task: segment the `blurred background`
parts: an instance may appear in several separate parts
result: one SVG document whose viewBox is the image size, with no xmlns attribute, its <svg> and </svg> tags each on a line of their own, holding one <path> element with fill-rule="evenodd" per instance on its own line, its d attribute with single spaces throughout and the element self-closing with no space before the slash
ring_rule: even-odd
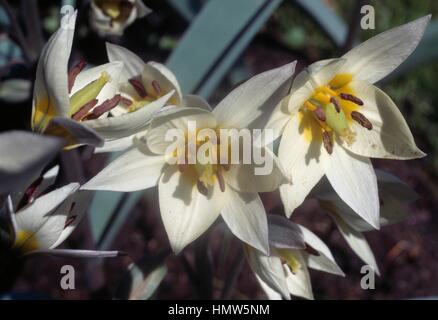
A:
<svg viewBox="0 0 438 320">
<path fill-rule="evenodd" d="M 123 36 L 100 36 L 91 29 L 89 23 L 89 1 L 32 1 L 0 1 L 0 130 L 30 129 L 31 93 L 38 55 L 47 39 L 59 27 L 61 5 L 73 5 L 79 12 L 71 60 L 72 64 L 82 58 L 90 64 L 101 64 L 107 62 L 105 41 L 123 45 L 144 59 L 166 63 L 175 73 L 185 93 L 198 93 L 214 105 L 238 84 L 255 74 L 298 60 L 298 70 L 317 60 L 340 56 L 354 45 L 390 28 L 431 13 L 432 21 L 422 42 L 411 57 L 380 85 L 395 101 L 408 121 L 418 145 L 429 156 L 412 161 L 375 160 L 374 165 L 395 174 L 417 191 L 420 198 L 411 207 L 411 214 L 404 222 L 366 234 L 381 270 L 381 277 L 376 277 L 376 290 L 361 290 L 360 283 L 362 262 L 352 253 L 329 216 L 324 213 L 313 200 L 306 201 L 294 214 L 292 219 L 312 230 L 327 243 L 347 277 L 342 278 L 311 271 L 313 289 L 316 299 L 378 299 L 438 297 L 438 170 L 438 19 L 438 2 L 433 0 L 382 0 L 378 1 L 342 0 L 149 0 L 142 1 L 154 11 L 126 28 Z M 68 247 L 123 250 L 129 254 L 125 257 L 102 261 L 91 261 L 42 257 L 35 257 L 27 260 L 13 291 L 18 297 L 76 299 L 124 297 L 120 285 L 129 264 L 140 259 L 140 269 L 151 270 L 162 264 L 168 249 L 168 243 L 159 214 L 156 190 L 127 195 L 101 192 L 97 194 L 90 208 L 89 217 L 64 245 Z M 219 221 L 213 228 L 210 235 L 190 246 L 181 257 L 170 256 L 166 259 L 167 271 L 153 299 L 190 299 L 200 297 L 251 299 L 265 298 L 249 268 L 242 259 L 242 252 L 224 232 Z M 91 156 L 91 149 L 81 148 L 59 158 L 62 168 L 61 181 L 86 181 L 108 162 L 108 155 Z M 74 265 L 76 272 L 76 289 L 64 291 L 59 287 L 60 267 L 65 264 Z M 367 3 L 375 8 L 375 30 L 360 30 L 360 8 Z M 268 211 L 277 213 L 282 211 L 278 193 L 261 195 Z M 194 255 L 207 244 L 210 248 L 204 256 Z M 192 271 L 200 268 L 204 271 L 195 276 Z M 229 267 L 242 271 L 230 274 Z"/>
</svg>

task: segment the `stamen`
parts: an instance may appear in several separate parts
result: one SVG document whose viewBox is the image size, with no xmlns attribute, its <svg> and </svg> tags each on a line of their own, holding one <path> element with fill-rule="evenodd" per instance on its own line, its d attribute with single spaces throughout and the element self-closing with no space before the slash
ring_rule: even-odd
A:
<svg viewBox="0 0 438 320">
<path fill-rule="evenodd" d="M 128 107 L 132 105 L 133 103 L 133 101 L 127 98 L 122 96 L 120 101 L 122 105 L 123 104 L 126 107 Z"/>
<path fill-rule="evenodd" d="M 85 68 L 86 64 L 85 60 L 83 60 L 81 59 L 78 63 L 69 70 L 68 75 L 68 91 L 70 94 L 73 86 L 74 86 L 75 80 L 78 74 Z"/>
<path fill-rule="evenodd" d="M 161 88 L 158 81 L 157 80 L 153 80 L 152 82 L 152 86 L 154 89 L 158 97 L 159 96 L 161 95 Z"/>
<path fill-rule="evenodd" d="M 337 112 L 339 113 L 341 111 L 341 107 L 340 107 L 338 99 L 335 97 L 331 97 L 330 102 L 334 105 Z"/>
<path fill-rule="evenodd" d="M 352 119 L 359 123 L 361 126 L 367 128 L 368 130 L 372 130 L 373 128 L 373 126 L 371 122 L 361 113 L 356 111 L 352 111 L 351 114 Z"/>
<path fill-rule="evenodd" d="M 100 116 L 109 111 L 118 105 L 121 99 L 121 96 L 122 95 L 118 94 L 113 97 L 113 98 L 105 100 L 102 104 L 93 109 L 92 113 L 87 116 L 85 120 L 90 120 L 99 118 Z"/>
<path fill-rule="evenodd" d="M 224 192 L 225 190 L 225 183 L 224 179 L 220 170 L 218 170 L 217 172 L 216 170 L 216 175 L 218 179 L 219 186 L 221 191 Z"/>
<path fill-rule="evenodd" d="M 363 101 L 357 97 L 351 94 L 343 93 L 340 94 L 341 99 L 349 101 L 354 103 L 360 106 L 363 106 Z"/>
<path fill-rule="evenodd" d="M 199 192 L 205 196 L 209 195 L 208 194 L 208 189 L 202 181 L 198 180 L 197 183 L 197 188 Z"/>
<path fill-rule="evenodd" d="M 326 131 L 323 131 L 322 135 L 324 148 L 325 148 L 328 154 L 332 154 L 333 150 L 333 141 L 332 141 L 330 133 Z"/>
<path fill-rule="evenodd" d="M 326 116 L 324 110 L 321 108 L 316 108 L 313 112 L 313 113 L 318 120 L 322 122 L 325 122 L 326 120 Z"/>
<path fill-rule="evenodd" d="M 141 98 L 145 98 L 147 95 L 147 93 L 144 87 L 142 82 L 139 80 L 135 78 L 132 78 L 128 80 L 137 93 Z"/>
<path fill-rule="evenodd" d="M 75 113 L 72 117 L 73 120 L 79 121 L 86 116 L 91 109 L 96 105 L 98 101 L 97 99 L 93 99 L 80 108 L 78 112 Z"/>
<path fill-rule="evenodd" d="M 304 105 L 305 105 L 305 106 L 309 111 L 313 111 L 317 109 L 317 107 L 315 105 L 308 101 L 306 101 Z"/>
</svg>

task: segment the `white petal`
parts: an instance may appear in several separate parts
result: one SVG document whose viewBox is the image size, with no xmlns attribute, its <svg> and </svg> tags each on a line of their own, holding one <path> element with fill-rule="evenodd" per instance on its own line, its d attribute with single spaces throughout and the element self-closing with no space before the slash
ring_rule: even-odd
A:
<svg viewBox="0 0 438 320">
<path fill-rule="evenodd" d="M 321 86 L 327 85 L 336 75 L 344 64 L 346 60 L 342 59 L 332 59 L 330 60 L 324 60 L 319 64 L 313 64 L 298 74 L 295 78 L 292 86 L 291 93 L 288 104 L 289 113 L 294 115 L 304 103 L 307 100 L 314 94 L 315 90 Z"/>
<path fill-rule="evenodd" d="M 81 189 L 88 190 L 103 190 L 129 192 L 146 189 L 157 185 L 164 163 L 164 156 L 158 155 L 146 154 L 135 148 L 128 151 L 113 161 L 88 182 L 83 185 Z"/>
<path fill-rule="evenodd" d="M 346 223 L 342 219 L 340 216 L 335 213 L 331 214 L 335 221 L 341 234 L 344 238 L 352 250 L 368 265 L 372 267 L 378 275 L 380 274 L 378 266 L 373 253 L 364 235 L 352 228 Z"/>
<path fill-rule="evenodd" d="M 120 82 L 127 82 L 131 78 L 139 75 L 142 73 L 145 64 L 142 59 L 135 54 L 129 50 L 121 46 L 113 44 L 107 42 L 106 46 L 108 58 L 110 62 L 118 61 L 122 61 L 124 65 L 124 68 L 120 78 Z"/>
<path fill-rule="evenodd" d="M 239 86 L 230 93 L 214 108 L 213 113 L 215 114 L 219 124 L 225 128 L 245 128 L 262 114 L 262 108 L 268 108 L 264 105 L 274 94 L 278 89 L 291 79 L 294 73 L 296 62 L 293 62 L 284 66 L 271 70 L 262 73 L 253 77 Z M 278 98 L 271 107 L 274 107 L 282 97 Z"/>
<path fill-rule="evenodd" d="M 76 10 L 69 19 L 69 23 L 62 25 L 59 29 L 49 40 L 45 46 L 38 62 L 36 78 L 34 90 L 32 117 L 32 128 L 39 131 L 44 124 L 41 121 L 42 114 L 46 114 L 47 117 L 55 111 L 57 115 L 64 116 L 68 115 L 70 104 L 68 90 L 68 64 L 73 40 L 74 30 L 71 26 L 75 24 L 77 13 Z"/>
<path fill-rule="evenodd" d="M 253 163 L 249 164 L 231 164 L 229 171 L 224 171 L 223 175 L 226 183 L 228 184 L 238 191 L 249 192 L 273 192 L 282 184 L 291 182 L 287 174 L 280 161 L 269 148 L 260 148 L 252 146 L 253 153 L 263 154 L 263 157 L 256 161 L 260 162 L 263 161 L 260 165 L 254 163 L 254 159 L 252 159 Z"/>
<path fill-rule="evenodd" d="M 41 182 L 38 185 L 33 195 L 36 199 L 38 197 L 54 184 L 58 176 L 59 170 L 59 165 L 56 165 L 43 174 Z"/>
<path fill-rule="evenodd" d="M 117 116 L 100 119 L 84 121 L 83 124 L 97 132 L 101 136 L 106 139 L 116 139 L 129 136 L 146 130 L 149 126 L 152 116 L 164 106 L 172 95 L 173 91 L 150 103 L 136 111 Z"/>
<path fill-rule="evenodd" d="M 153 85 L 154 81 L 158 82 L 160 89 L 161 94 L 166 93 L 173 91 L 172 104 L 179 106 L 182 104 L 182 93 L 179 85 L 176 78 L 172 72 L 168 68 L 161 64 L 156 62 L 147 62 L 144 66 L 141 76 L 141 80 L 145 89 L 147 93 L 151 93 L 154 94 L 156 90 Z"/>
<path fill-rule="evenodd" d="M 298 251 L 292 251 L 295 258 L 300 264 L 300 268 L 293 274 L 289 268 L 283 265 L 286 276 L 286 280 L 289 292 L 294 296 L 296 296 L 311 300 L 314 299 L 309 272 L 307 267 L 306 262 L 302 254 Z"/>
<path fill-rule="evenodd" d="M 227 188 L 225 191 L 226 195 L 221 214 L 224 220 L 233 234 L 241 240 L 264 253 L 269 255 L 268 227 L 266 213 L 258 193 L 248 193 L 235 191 L 231 188 Z"/>
<path fill-rule="evenodd" d="M 216 128 L 216 120 L 211 112 L 203 109 L 195 108 L 171 107 L 156 114 L 153 118 L 146 136 L 147 143 L 151 151 L 160 154 L 164 154 L 168 147 L 175 141 L 166 141 L 166 134 L 168 130 L 175 129 L 181 130 L 181 133 L 187 133 L 188 129 L 188 122 L 193 121 L 196 125 L 196 129 L 211 128 Z"/>
<path fill-rule="evenodd" d="M 80 223 L 87 212 L 89 206 L 94 195 L 94 192 L 84 191 L 77 191 L 66 199 L 59 208 L 57 208 L 53 215 L 64 215 L 67 222 L 70 218 L 72 220 L 68 222 L 68 226 L 64 227 L 56 242 L 50 248 L 55 248 L 61 244 L 67 239 Z"/>
<path fill-rule="evenodd" d="M 214 222 L 217 219 L 224 204 L 224 200 L 223 193 L 217 188 L 213 188 L 211 193 L 207 196 L 200 193 L 194 185 L 192 181 L 183 175 L 173 166 L 167 166 L 164 170 L 158 185 L 159 193 L 159 200 L 161 215 L 172 249 L 177 254 L 206 231 Z"/>
<path fill-rule="evenodd" d="M 291 118 L 285 129 L 280 143 L 278 155 L 287 173 L 292 175 L 292 184 L 284 184 L 279 188 L 286 215 L 289 217 L 296 208 L 301 204 L 312 189 L 324 175 L 323 165 L 327 158 L 327 154 L 321 146 L 321 138 L 316 136 L 320 134 L 320 129 L 313 119 L 307 120 L 300 113 Z"/>
<path fill-rule="evenodd" d="M 289 112 L 288 107 L 289 97 L 286 97 L 277 104 L 270 117 L 265 127 L 265 130 L 272 130 L 272 139 L 264 139 L 263 142 L 264 145 L 268 145 L 274 141 L 281 136 L 288 122 L 292 117 Z"/>
<path fill-rule="evenodd" d="M 108 99 L 112 98 L 117 92 L 118 88 L 118 84 L 120 80 L 120 75 L 123 69 L 123 62 L 119 61 L 114 62 L 108 63 L 81 71 L 77 76 L 73 85 L 70 96 L 77 92 L 79 90 L 83 88 L 88 84 L 97 79 L 105 72 L 109 75 L 109 82 L 105 84 L 100 92 L 96 98 L 98 99 L 97 106 L 103 102 Z"/>
<path fill-rule="evenodd" d="M 212 109 L 208 102 L 202 97 L 197 95 L 183 95 L 182 107 L 191 107 L 205 109 L 205 110 L 212 111 Z"/>
<path fill-rule="evenodd" d="M 29 241 L 32 237 L 36 240 L 39 248 L 44 249 L 49 249 L 56 243 L 64 228 L 67 216 L 56 211 L 57 207 L 61 205 L 67 198 L 78 190 L 80 184 L 72 183 L 71 184 L 55 190 L 38 198 L 32 203 L 26 207 L 18 211 L 15 216 L 17 231 L 24 231 L 31 234 L 26 241 Z"/>
<path fill-rule="evenodd" d="M 290 294 L 286 283 L 286 279 L 285 274 L 281 260 L 276 256 L 267 256 L 263 254 L 257 250 L 249 246 L 244 245 L 244 250 L 247 260 L 252 270 L 261 284 L 272 290 L 286 299 L 290 299 Z M 267 293 L 270 293 L 269 289 Z"/>
<path fill-rule="evenodd" d="M 256 275 L 256 278 L 262 289 L 265 293 L 269 301 L 270 300 L 282 300 L 282 295 L 280 294 L 276 291 L 272 289 L 271 288 L 267 283 L 263 281 L 260 277 Z M 289 298 L 290 300 L 290 297 Z"/>
<path fill-rule="evenodd" d="M 70 258 L 70 257 L 77 258 L 110 258 L 117 257 L 121 256 L 121 252 L 117 251 L 102 251 L 84 250 L 62 249 L 50 249 L 48 250 L 36 250 L 29 253 L 32 254 L 43 254 L 55 256 L 59 257 L 63 257 Z"/>
<path fill-rule="evenodd" d="M 93 130 L 81 123 L 69 118 L 58 117 L 54 117 L 49 123 L 45 130 L 45 134 L 62 137 L 67 141 L 65 141 L 66 147 L 72 147 L 82 145 L 101 146 L 103 143 L 103 139 Z"/>
<path fill-rule="evenodd" d="M 133 140 L 136 135 L 132 135 L 130 136 L 124 137 L 119 139 L 109 140 L 105 141 L 102 147 L 95 148 L 94 154 L 95 153 L 101 153 L 114 152 L 118 152 L 125 151 L 132 146 L 133 146 Z"/>
<path fill-rule="evenodd" d="M 307 262 L 308 267 L 317 270 L 337 275 L 343 276 L 345 275 L 340 268 L 336 262 L 330 250 L 321 239 L 314 234 L 314 233 L 302 226 L 299 226 L 302 232 L 304 239 L 305 243 L 309 245 L 312 248 L 317 251 L 318 255 L 303 253 Z"/>
<path fill-rule="evenodd" d="M 431 15 L 429 15 L 384 32 L 366 41 L 345 54 L 342 58 L 346 59 L 346 63 L 341 71 L 353 74 L 355 79 L 362 80 L 371 83 L 375 83 L 389 74 L 401 64 L 413 51 L 418 45 L 430 20 Z"/>
<path fill-rule="evenodd" d="M 7 194 L 16 192 L 29 186 L 32 182 L 38 178 L 42 170 L 55 156 L 59 152 L 63 145 L 63 141 L 57 138 L 40 135 L 22 131 L 10 131 L 0 134 L 0 194 Z"/>
<path fill-rule="evenodd" d="M 379 200 L 376 176 L 372 165 L 369 159 L 355 155 L 336 144 L 326 164 L 325 173 L 333 188 L 344 202 L 349 206 L 360 216 L 377 229 L 379 228 Z"/>
<path fill-rule="evenodd" d="M 351 146 L 345 145 L 345 148 L 356 154 L 367 157 L 380 158 L 400 159 L 403 160 L 424 157 L 425 155 L 416 145 L 412 134 L 403 116 L 393 101 L 388 95 L 378 88 L 363 81 L 353 81 L 351 85 L 354 91 L 363 100 L 364 104 L 358 111 L 364 114 L 373 125 L 373 130 L 368 130 L 353 121 L 351 126 L 356 133 L 356 140 Z"/>
</svg>

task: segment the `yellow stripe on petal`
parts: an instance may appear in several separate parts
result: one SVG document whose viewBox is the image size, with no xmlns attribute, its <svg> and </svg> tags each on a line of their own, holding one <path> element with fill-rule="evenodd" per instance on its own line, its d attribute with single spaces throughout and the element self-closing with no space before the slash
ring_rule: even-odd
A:
<svg viewBox="0 0 438 320">
<path fill-rule="evenodd" d="M 344 73 L 345 74 L 338 74 L 330 81 L 329 86 L 334 90 L 343 87 L 347 85 L 352 81 L 353 77 L 353 75 Z"/>
<path fill-rule="evenodd" d="M 301 265 L 299 261 L 294 254 L 293 250 L 287 249 L 277 249 L 278 252 L 280 256 L 283 260 L 285 260 L 291 271 L 291 272 L 295 274 L 301 269 Z"/>
<path fill-rule="evenodd" d="M 316 141 L 318 141 L 322 140 L 322 130 L 320 125 L 311 114 L 309 111 L 304 110 L 300 110 L 297 115 L 298 119 L 299 129 L 299 133 L 303 135 L 305 140 L 310 143 L 316 139 Z"/>
<path fill-rule="evenodd" d="M 37 240 L 33 233 L 28 231 L 22 230 L 21 230 L 17 232 L 15 241 L 14 246 L 14 247 L 19 249 L 23 251 L 25 253 L 39 249 L 39 245 Z"/>
<path fill-rule="evenodd" d="M 50 103 L 50 101 L 47 97 L 37 99 L 34 106 L 34 110 L 32 120 L 32 130 L 38 132 L 43 132 L 49 122 L 53 117 L 57 115 L 55 106 Z"/>
</svg>

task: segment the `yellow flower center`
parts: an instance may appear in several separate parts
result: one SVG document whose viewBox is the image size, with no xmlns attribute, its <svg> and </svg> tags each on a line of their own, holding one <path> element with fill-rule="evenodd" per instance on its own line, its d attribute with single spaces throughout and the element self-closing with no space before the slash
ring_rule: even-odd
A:
<svg viewBox="0 0 438 320">
<path fill-rule="evenodd" d="M 219 141 L 210 141 L 208 137 L 200 137 L 197 133 L 195 137 L 186 136 L 184 149 L 184 154 L 177 154 L 182 150 L 177 148 L 171 156 L 184 161 L 178 161 L 178 169 L 183 175 L 187 179 L 191 182 L 193 186 L 196 186 L 199 192 L 206 196 L 209 194 L 209 190 L 217 183 L 221 191 L 224 192 L 225 188 L 224 172 L 229 170 L 229 160 L 230 150 L 228 149 L 228 154 L 225 160 L 221 158 L 221 148 L 219 138 L 216 139 Z M 192 147 L 190 144 L 190 140 L 192 142 L 194 138 L 195 143 Z"/>
<path fill-rule="evenodd" d="M 304 134 L 305 139 L 308 141 L 315 139 L 321 139 L 328 153 L 332 153 L 334 134 L 349 145 L 354 144 L 356 134 L 351 128 L 351 124 L 353 120 L 370 130 L 372 129 L 372 125 L 364 115 L 357 111 L 363 104 L 363 101 L 357 97 L 351 85 L 352 78 L 352 74 L 338 74 L 326 85 L 317 88 L 312 95 L 303 105 L 299 112 L 299 118 L 300 128 Z"/>
</svg>

